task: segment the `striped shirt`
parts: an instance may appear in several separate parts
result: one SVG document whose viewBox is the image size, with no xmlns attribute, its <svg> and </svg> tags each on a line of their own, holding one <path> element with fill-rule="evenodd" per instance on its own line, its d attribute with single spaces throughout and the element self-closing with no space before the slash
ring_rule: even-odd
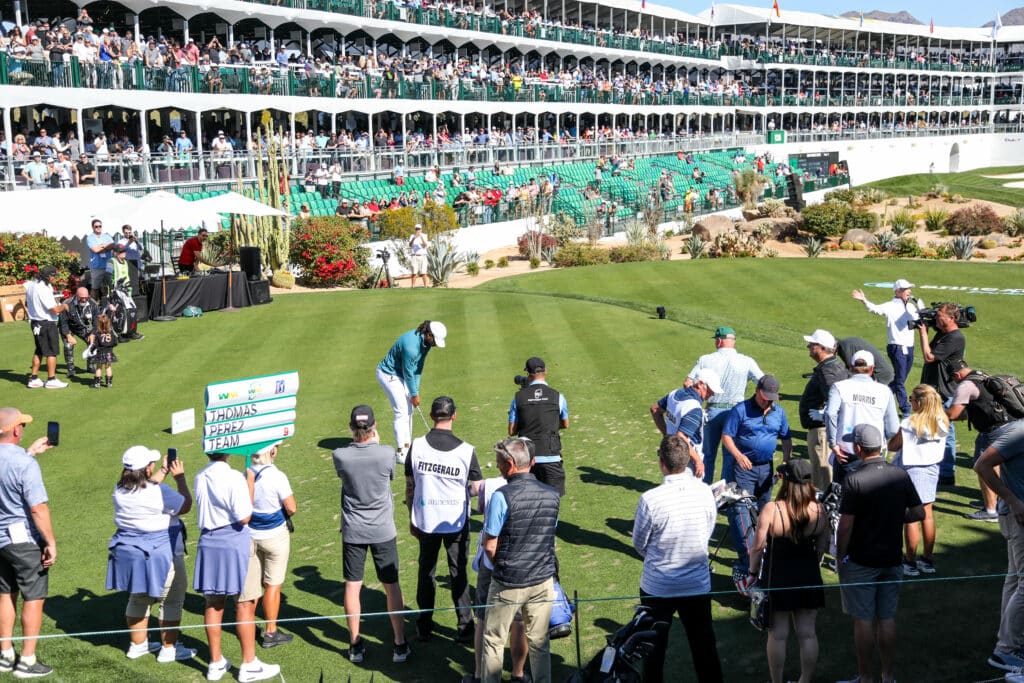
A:
<svg viewBox="0 0 1024 683">
<path fill-rule="evenodd" d="M 737 404 L 746 399 L 746 385 L 748 381 L 757 382 L 764 374 L 755 360 L 743 354 L 738 353 L 734 348 L 718 348 L 715 353 L 704 355 L 700 357 L 688 376 L 691 380 L 695 380 L 698 373 L 701 369 L 710 368 L 718 373 L 723 391 L 713 396 L 709 402 L 709 408 L 719 404 Z"/>
<path fill-rule="evenodd" d="M 708 593 L 711 587 L 708 559 L 708 544 L 713 532 L 717 513 L 714 497 L 709 487 L 687 470 L 682 473 L 666 475 L 663 484 L 643 494 L 638 504 L 633 531 L 633 546 L 644 560 L 640 586 L 643 591 L 653 596 L 664 597 L 690 596 Z"/>
</svg>

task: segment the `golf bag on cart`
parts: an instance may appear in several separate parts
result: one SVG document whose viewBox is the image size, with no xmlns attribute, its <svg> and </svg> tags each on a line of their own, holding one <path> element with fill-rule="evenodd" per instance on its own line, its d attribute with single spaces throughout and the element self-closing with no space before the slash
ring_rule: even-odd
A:
<svg viewBox="0 0 1024 683">
<path fill-rule="evenodd" d="M 137 309 L 134 301 L 130 293 L 130 286 L 127 279 L 122 279 L 111 288 L 108 298 L 107 313 L 111 320 L 112 328 L 121 341 L 126 341 L 134 337 L 137 333 Z"/>
<path fill-rule="evenodd" d="M 636 608 L 633 619 L 607 638 L 609 644 L 582 668 L 568 679 L 567 683 L 640 683 L 645 680 L 645 672 L 648 661 L 653 657 L 663 659 L 667 643 L 670 624 L 664 621 L 656 621 L 647 608 L 641 605 Z"/>
</svg>

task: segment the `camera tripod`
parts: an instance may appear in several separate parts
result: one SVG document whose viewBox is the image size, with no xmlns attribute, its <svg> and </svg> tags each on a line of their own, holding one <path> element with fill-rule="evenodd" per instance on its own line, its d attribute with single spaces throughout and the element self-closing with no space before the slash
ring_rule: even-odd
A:
<svg viewBox="0 0 1024 683">
<path fill-rule="evenodd" d="M 374 288 L 393 288 L 398 286 L 394 280 L 390 272 L 389 264 L 390 258 L 390 252 L 383 250 L 377 253 L 381 260 L 381 264 L 377 269 L 371 281 Z"/>
</svg>

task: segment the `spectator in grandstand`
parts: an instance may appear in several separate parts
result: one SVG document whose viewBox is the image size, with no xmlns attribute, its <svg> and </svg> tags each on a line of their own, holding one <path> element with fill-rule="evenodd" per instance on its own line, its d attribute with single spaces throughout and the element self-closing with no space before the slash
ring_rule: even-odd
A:
<svg viewBox="0 0 1024 683">
<path fill-rule="evenodd" d="M 551 683 L 551 675 L 549 626 L 554 598 L 554 578 L 556 573 L 555 534 L 559 511 L 559 496 L 556 490 L 538 481 L 529 471 L 534 464 L 529 440 L 522 438 L 506 438 L 495 445 L 496 465 L 507 483 L 493 492 L 488 505 L 482 536 L 483 551 L 493 566 L 488 593 L 489 605 L 486 610 L 482 644 L 482 680 L 487 683 L 500 683 L 502 677 L 504 646 L 516 613 L 521 613 L 529 649 L 531 678 L 538 683 Z M 477 482 L 477 494 L 483 483 Z"/>
<path fill-rule="evenodd" d="M 907 471 L 924 506 L 924 516 L 918 528 L 918 522 L 911 522 L 905 525 L 905 537 L 903 571 L 905 576 L 917 576 L 922 573 L 935 574 L 934 551 L 936 532 L 932 509 L 936 496 L 939 467 L 949 426 L 949 419 L 942 407 L 942 399 L 932 386 L 921 384 L 914 388 L 909 398 L 913 414 L 904 418 L 896 435 L 889 441 L 888 449 L 895 454 L 892 463 Z M 917 547 L 923 541 L 922 554 L 918 558 Z"/>
<path fill-rule="evenodd" d="M 250 557 L 243 591 L 238 602 L 259 601 L 261 596 L 266 623 L 261 642 L 263 649 L 291 643 L 293 636 L 276 629 L 281 600 L 281 587 L 285 580 L 290 549 L 291 518 L 298 509 L 288 478 L 276 465 L 279 442 L 261 448 L 253 457 L 251 467 L 246 470 L 246 479 L 253 499 L 253 513 L 248 524 L 255 551 Z"/>
<path fill-rule="evenodd" d="M 227 464 L 228 453 L 210 453 L 208 465 L 196 475 L 194 491 L 200 537 L 197 546 L 194 574 L 193 589 L 205 594 L 204 620 L 210 653 L 210 658 L 206 678 L 212 681 L 220 680 L 231 669 L 231 662 L 223 655 L 221 647 L 223 612 L 228 596 L 236 597 L 237 634 L 242 652 L 242 661 L 238 675 L 239 681 L 255 681 L 278 677 L 280 666 L 262 663 L 255 655 L 255 601 L 242 601 L 237 599 L 243 591 L 251 552 L 251 537 L 248 525 L 253 511 L 252 498 L 244 475 Z"/>
<path fill-rule="evenodd" d="M 37 150 L 32 153 L 31 160 L 22 167 L 21 171 L 21 175 L 30 189 L 44 189 L 49 187 L 49 179 L 52 174 L 52 168 L 42 161 L 42 153 Z"/>
<path fill-rule="evenodd" d="M 844 364 L 835 356 L 836 340 L 827 330 L 814 330 L 813 335 L 803 337 L 807 345 L 809 355 L 817 364 L 811 374 L 799 402 L 799 411 L 801 426 L 807 430 L 807 451 L 814 473 L 815 487 L 824 492 L 832 480 L 832 469 L 824 417 L 824 412 L 832 384 L 847 378 L 849 374 Z"/>
<path fill-rule="evenodd" d="M 453 435 L 452 426 L 457 417 L 455 403 L 450 397 L 442 396 L 433 401 L 430 413 L 434 426 L 432 430 L 412 443 L 405 464 L 406 493 L 405 499 L 410 512 L 410 532 L 419 542 L 418 576 L 416 602 L 421 612 L 417 619 L 417 635 L 422 642 L 432 638 L 436 586 L 435 573 L 438 554 L 443 545 L 447 555 L 452 599 L 457 613 L 457 643 L 473 642 L 475 630 L 468 585 L 467 568 L 469 530 L 468 519 L 468 496 L 478 495 L 483 479 L 473 446 Z M 498 647 L 504 644 L 503 633 Z"/>
<path fill-rule="evenodd" d="M 0 408 L 0 517 L 8 532 L 0 536 L 0 570 L 4 578 L 0 586 L 0 608 L 5 616 L 0 623 L 0 669 L 14 672 L 16 678 L 34 678 L 48 676 L 54 669 L 38 660 L 35 653 L 42 620 L 44 602 L 48 592 L 48 573 L 58 557 L 46 492 L 37 458 L 51 447 L 46 437 L 37 438 L 26 450 L 20 446 L 27 425 L 33 422 L 33 418 L 12 407 Z M 12 641 L 17 614 L 17 599 L 20 592 L 23 601 L 21 616 L 21 654 L 16 656 Z"/>
<path fill-rule="evenodd" d="M 706 421 L 701 441 L 702 447 L 704 470 L 703 480 L 709 484 L 714 481 L 715 465 L 721 439 L 722 430 L 730 410 L 745 399 L 747 382 L 757 382 L 764 374 L 754 359 L 736 351 L 736 330 L 727 326 L 719 326 L 712 337 L 716 352 L 700 356 L 688 375 L 684 387 L 691 387 L 702 368 L 711 368 L 717 373 L 722 385 L 722 392 L 708 401 L 705 417 Z M 723 452 L 721 476 L 730 482 L 734 463 L 731 453 Z"/>
<path fill-rule="evenodd" d="M 923 520 L 924 510 L 910 477 L 902 469 L 886 463 L 880 452 L 884 444 L 881 432 L 872 424 L 862 423 L 843 436 L 844 441 L 853 444 L 854 455 L 862 465 L 844 479 L 837 538 L 838 567 L 844 611 L 854 619 L 854 634 L 859 680 L 873 681 L 872 666 L 876 641 L 881 664 L 881 681 L 893 681 L 896 647 L 896 615 L 902 575 L 902 533 L 905 523 Z"/>
<path fill-rule="evenodd" d="M 342 483 L 341 498 L 341 529 L 343 544 L 343 571 L 345 583 L 344 604 L 349 632 L 349 660 L 359 664 L 365 656 L 365 646 L 360 636 L 361 592 L 367 550 L 371 551 L 377 577 L 384 587 L 393 635 L 393 662 L 405 662 L 411 652 L 405 637 L 403 616 L 404 601 L 399 580 L 399 564 L 390 481 L 394 478 L 394 451 L 380 445 L 373 409 L 362 404 L 351 410 L 349 426 L 353 440 L 347 447 L 336 449 L 332 454 L 335 470 Z"/>
<path fill-rule="evenodd" d="M 854 290 L 851 297 L 862 302 L 869 311 L 886 319 L 886 325 L 888 341 L 886 351 L 894 369 L 894 376 L 890 384 L 903 417 L 909 415 L 911 409 L 906 392 L 905 382 L 913 363 L 915 335 L 912 323 L 918 319 L 916 304 L 912 300 L 912 284 L 904 279 L 898 279 L 894 284 L 894 294 L 893 299 L 883 304 L 874 304 L 869 301 L 862 290 Z"/>
<path fill-rule="evenodd" d="M 115 533 L 109 545 L 106 589 L 129 591 L 129 599 L 125 614 L 130 636 L 128 659 L 136 659 L 158 650 L 157 661 L 163 663 L 188 660 L 195 656 L 197 650 L 185 647 L 177 640 L 187 584 L 184 556 L 184 526 L 179 516 L 190 512 L 192 501 L 181 459 L 170 463 L 157 451 L 141 446 L 132 446 L 122 456 L 122 472 L 113 494 Z M 159 602 L 160 642 L 150 642 L 147 635 L 150 610 L 154 602 Z M 172 475 L 176 490 L 163 483 L 168 475 Z"/>
<path fill-rule="evenodd" d="M 783 683 L 786 648 L 791 624 L 796 633 L 800 651 L 801 681 L 813 681 L 818 655 L 818 643 L 815 626 L 817 613 L 825 604 L 819 563 L 829 546 L 831 531 L 826 511 L 817 500 L 810 463 L 801 459 L 792 459 L 778 468 L 781 484 L 776 500 L 765 505 L 758 518 L 756 534 L 750 551 L 749 570 L 750 577 L 760 577 L 757 584 L 769 591 L 769 615 L 767 655 L 772 683 Z"/>
<path fill-rule="evenodd" d="M 688 379 L 691 385 L 680 388 L 658 400 L 650 409 L 653 420 L 661 435 L 683 434 L 692 451 L 688 459 L 697 477 L 703 477 L 705 469 L 701 456 L 696 449 L 701 448 L 706 419 L 703 404 L 723 391 L 717 371 L 711 368 L 701 368 L 694 377 Z"/>
<path fill-rule="evenodd" d="M 672 616 L 677 613 L 686 631 L 697 679 L 701 683 L 721 683 L 723 677 L 712 620 L 710 592 L 711 582 L 708 561 L 708 544 L 715 527 L 717 511 L 712 490 L 690 472 L 689 463 L 693 450 L 686 438 L 679 434 L 669 434 L 663 437 L 657 451 L 663 483 L 642 495 L 638 504 L 632 535 L 633 547 L 644 560 L 640 583 L 641 601 L 657 620 L 671 622 Z M 659 642 L 647 662 L 644 679 L 653 683 L 662 683 L 667 634 L 665 641 Z"/>
</svg>

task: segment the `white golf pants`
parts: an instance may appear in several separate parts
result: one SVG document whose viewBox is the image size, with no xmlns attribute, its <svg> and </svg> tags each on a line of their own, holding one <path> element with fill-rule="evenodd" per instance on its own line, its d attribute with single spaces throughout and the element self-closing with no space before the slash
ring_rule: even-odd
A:
<svg viewBox="0 0 1024 683">
<path fill-rule="evenodd" d="M 412 415 L 413 407 L 404 382 L 397 376 L 385 373 L 378 367 L 376 371 L 377 380 L 387 396 L 393 411 L 393 426 L 396 448 L 401 449 L 411 444 L 412 422 Z"/>
</svg>

